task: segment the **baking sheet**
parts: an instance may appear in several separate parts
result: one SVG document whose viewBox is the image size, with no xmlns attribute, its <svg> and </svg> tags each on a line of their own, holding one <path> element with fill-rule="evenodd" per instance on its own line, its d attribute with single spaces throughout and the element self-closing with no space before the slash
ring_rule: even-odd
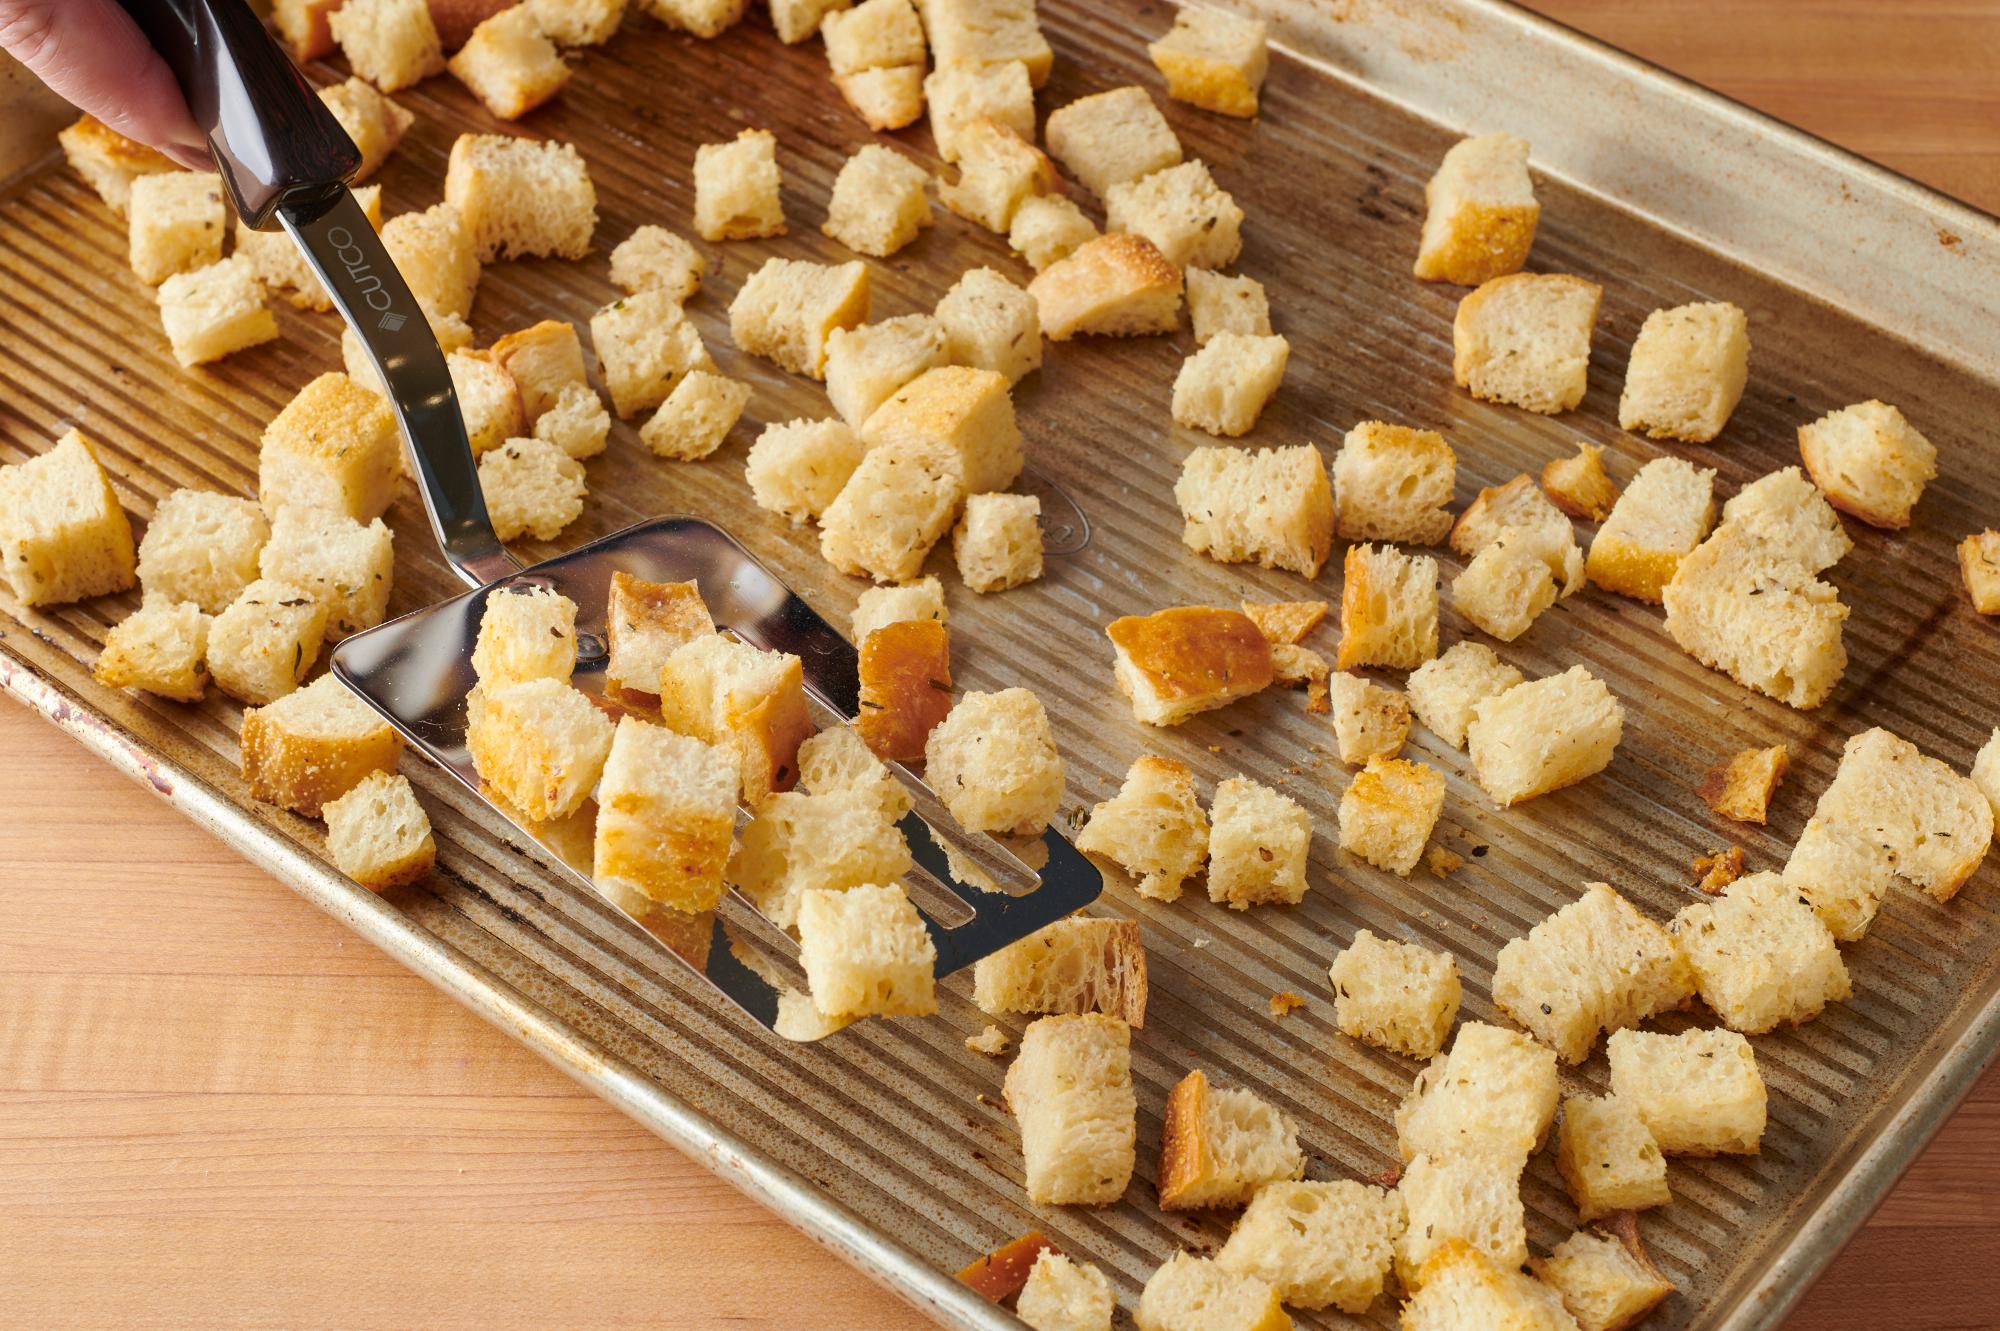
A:
<svg viewBox="0 0 2000 1331">
<path fill-rule="evenodd" d="M 1419 730 L 1411 747 L 1450 778 L 1438 843 L 1467 857 L 1458 874 L 1395 880 L 1334 850 L 1335 808 L 1345 781 L 1325 723 L 1279 692 L 1159 733 L 1137 726 L 1111 684 L 1104 623 L 1166 604 L 1339 595 L 1338 559 L 1312 587 L 1292 575 L 1218 566 L 1182 551 L 1171 486 L 1185 452 L 1210 440 L 1169 425 L 1168 389 L 1190 337 L 1058 346 L 1016 394 L 1035 489 L 1089 541 L 1032 588 L 984 599 L 951 585 L 955 673 L 965 689 L 1029 683 L 1051 708 L 1069 771 L 1068 815 L 1107 795 L 1139 751 L 1180 756 L 1211 784 L 1242 770 L 1301 799 L 1319 827 L 1305 905 L 1235 914 L 1192 897 L 1162 907 L 1113 884 L 1100 908 L 1144 920 L 1155 997 L 1134 1053 L 1142 1151 L 1125 1205 L 1096 1212 L 1027 1205 L 1015 1132 L 997 1097 L 1004 1065 L 961 1047 L 986 1022 L 955 979 L 935 1020 L 867 1023 L 807 1049 L 786 1045 L 712 1000 L 609 906 L 539 870 L 518 837 L 446 776 L 411 767 L 440 833 L 441 873 L 380 902 L 325 866 L 316 824 L 250 802 L 234 767 L 240 708 L 218 697 L 192 709 L 100 689 L 87 676 L 99 642 L 135 596 L 29 614 L 0 596 L 0 682 L 367 936 L 951 1326 L 1013 1324 L 950 1281 L 952 1269 L 1033 1225 L 1105 1267 L 1128 1300 L 1174 1245 L 1213 1248 L 1229 1218 L 1163 1217 L 1152 1206 L 1153 1159 L 1165 1091 L 1191 1066 L 1259 1089 L 1299 1120 L 1315 1177 L 1369 1176 L 1396 1162 L 1390 1116 L 1416 1065 L 1336 1035 L 1324 966 L 1359 927 L 1451 949 L 1466 975 L 1465 1019 L 1495 1019 L 1487 992 L 1498 947 L 1602 877 L 1662 919 L 1688 898 L 1688 860 L 1737 840 L 1754 870 L 1780 865 L 1851 733 L 1880 723 L 1962 768 L 2000 714 L 2000 640 L 1964 606 L 1950 544 L 2000 515 L 2000 455 L 1990 433 L 2000 236 L 1993 221 L 1521 12 L 1488 2 L 1304 0 L 1259 5 L 1292 53 L 1275 55 L 1260 122 L 1235 122 L 1163 102 L 1178 133 L 1249 213 L 1241 270 L 1263 280 L 1294 354 L 1285 387 L 1247 444 L 1337 443 L 1354 421 L 1375 417 L 1441 428 L 1459 452 L 1459 499 L 1595 440 L 1619 481 L 1668 448 L 1616 430 L 1614 404 L 1632 334 L 1654 306 L 1731 299 L 1751 315 L 1752 383 L 1721 441 L 1669 450 L 1718 470 L 1725 491 L 1796 459 L 1795 425 L 1870 395 L 1897 402 L 1939 446 L 1941 475 L 1901 536 L 1850 525 L 1857 549 L 1830 575 L 1851 605 L 1848 676 L 1827 706 L 1805 715 L 1752 696 L 1678 652 L 1653 609 L 1592 591 L 1560 605 L 1500 655 L 1536 676 L 1584 662 L 1626 703 L 1626 737 L 1607 773 L 1503 815 L 1491 809 L 1458 754 Z M 603 220 L 590 261 L 489 266 L 473 319 L 481 342 L 544 316 L 578 320 L 612 297 L 605 253 L 636 224 L 688 225 L 693 147 L 755 124 L 778 133 L 791 235 L 724 246 L 692 310 L 722 368 L 756 385 L 744 427 L 706 463 L 655 462 L 625 424 L 590 470 L 591 504 L 558 544 L 521 546 L 534 559 L 664 511 L 716 517 L 838 624 L 860 588 L 826 569 L 811 540 L 748 503 L 742 456 L 762 423 L 827 412 L 820 388 L 736 353 L 725 332 L 727 299 L 766 256 L 848 258 L 817 231 L 834 171 L 869 135 L 832 94 L 819 48 L 783 49 L 755 17 L 713 44 L 643 26 L 584 56 L 580 78 L 523 129 L 576 142 L 592 166 Z M 1849 961 L 1857 996 L 1805 1028 L 1756 1041 L 1773 1106 L 1760 1157 L 1673 1163 L 1674 1204 L 1641 1220 L 1655 1258 L 1683 1289 L 1649 1326 L 1770 1326 L 1936 1126 L 2000 1040 L 2000 943 L 1990 865 L 1948 907 L 1899 891 Z M 334 318 L 280 311 L 286 340 L 192 373 L 172 365 L 146 292 L 123 264 L 123 229 L 79 180 L 45 158 L 0 196 L 0 461 L 20 461 L 74 423 L 100 444 L 135 517 L 179 484 L 251 493 L 261 427 L 312 374 L 340 365 Z M 1449 385 L 1450 319 L 1459 291 L 1408 279 L 1424 180 L 1457 131 L 1502 126 L 1534 141 L 1544 213 L 1532 267 L 1587 275 L 1607 288 L 1583 410 L 1550 420 L 1470 401 Z M 1059 59 L 1040 109 L 1128 81 L 1158 87 L 1143 49 L 1171 12 L 1136 0 L 1048 1 L 1042 19 Z M 936 229 L 875 269 L 874 318 L 927 309 L 963 269 L 985 262 L 1026 280 L 1002 241 L 941 211 Z M 452 80 L 399 94 L 420 122 L 381 177 L 390 213 L 435 202 L 454 134 L 495 127 Z M 1785 740 L 1795 759 L 1767 829 L 1721 824 L 1692 794 L 1705 767 L 1736 748 Z M 397 504 L 397 612 L 455 593 L 412 494 Z M 1575 1219 L 1546 1156 L 1524 1181 L 1533 1245 L 1545 1250 Z M 1564 1074 L 1566 1090 L 1603 1089 L 1602 1057 Z M 1306 1009 L 1274 1022 L 1265 1004 L 1280 989 L 1307 995 Z M 887 137 L 929 162 L 923 129 Z M 1446 611 L 1446 643 L 1472 632 Z"/>
</svg>

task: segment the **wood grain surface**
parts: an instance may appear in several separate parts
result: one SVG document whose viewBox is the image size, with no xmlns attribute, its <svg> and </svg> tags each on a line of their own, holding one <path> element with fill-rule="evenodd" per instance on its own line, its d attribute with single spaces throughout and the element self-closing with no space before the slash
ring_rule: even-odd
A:
<svg viewBox="0 0 2000 1331">
<path fill-rule="evenodd" d="M 924 1325 L 920 1317 L 384 958 L 11 702 L 0 712 L 0 1178 L 0 1325 L 30 1327 L 538 1328 L 783 1326 L 896 1330 Z M 2000 210 L 2000 0 L 1546 0 L 1541 9 L 1990 210 Z M 1791 1331 L 2000 1327 L 2000 1073 L 1990 1075 L 1789 1323 Z"/>
</svg>

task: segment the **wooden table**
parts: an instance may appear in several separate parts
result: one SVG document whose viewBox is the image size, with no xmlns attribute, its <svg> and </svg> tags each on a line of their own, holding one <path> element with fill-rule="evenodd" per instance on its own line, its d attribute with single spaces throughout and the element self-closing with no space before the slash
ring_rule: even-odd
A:
<svg viewBox="0 0 2000 1331">
<path fill-rule="evenodd" d="M 898 1330 L 924 1325 L 915 1314 L 388 961 L 15 705 L 0 705 L 0 1089 L 0 1322 L 9 1327 L 531 1328 L 785 1326 Z M 1983 206 L 2000 210 L 2000 2 L 1975 0 L 1545 0 L 1543 9 Z M 1904 1331 L 2000 1326 L 2000 1073 L 1987 1080 L 1791 1321 L 1792 1331 L 1895 1326 Z"/>
</svg>

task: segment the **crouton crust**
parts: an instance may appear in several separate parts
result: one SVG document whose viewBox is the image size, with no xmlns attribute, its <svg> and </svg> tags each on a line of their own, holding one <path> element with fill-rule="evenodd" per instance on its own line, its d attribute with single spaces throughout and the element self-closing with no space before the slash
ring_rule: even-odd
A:
<svg viewBox="0 0 2000 1331">
<path fill-rule="evenodd" d="M 1193 704 L 1190 710 L 1202 710 L 1262 690 L 1274 681 L 1271 646 L 1253 620 L 1242 612 L 1218 607 L 1175 607 L 1143 616 L 1126 616 L 1112 622 L 1106 631 L 1115 648 L 1163 705 Z"/>
<path fill-rule="evenodd" d="M 853 727 L 878 758 L 906 762 L 922 762 L 929 733 L 949 712 L 953 703 L 947 627 L 933 619 L 892 622 L 867 634 L 859 650 L 860 710 Z"/>
<path fill-rule="evenodd" d="M 1246 601 L 1241 603 L 1244 612 L 1273 646 L 1298 644 L 1325 619 L 1330 609 L 1329 603 L 1323 600 L 1316 601 L 1259 603 Z"/>
<path fill-rule="evenodd" d="M 1011 1296 L 1019 1291 L 1042 1253 L 1060 1251 L 1038 1230 L 1030 1230 L 960 1269 L 956 1274 L 957 1279 L 985 1297 L 996 1302 Z"/>
<path fill-rule="evenodd" d="M 1766 822 L 1769 800 L 1788 768 L 1789 754 L 1787 746 L 1780 744 L 1769 748 L 1743 750 L 1711 768 L 1704 776 L 1697 793 L 1713 812 L 1736 821 L 1762 824 Z"/>
</svg>

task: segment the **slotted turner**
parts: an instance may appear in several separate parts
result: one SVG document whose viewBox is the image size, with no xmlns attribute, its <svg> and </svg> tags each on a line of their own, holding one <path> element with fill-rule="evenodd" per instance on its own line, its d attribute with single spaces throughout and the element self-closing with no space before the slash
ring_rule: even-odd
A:
<svg viewBox="0 0 2000 1331">
<path fill-rule="evenodd" d="M 344 182 L 359 164 L 354 146 L 242 0 L 121 0 L 177 74 L 241 218 L 259 229 L 279 224 L 292 234 L 386 384 L 444 558 L 472 590 L 342 641 L 331 654 L 332 671 L 416 746 L 536 842 L 549 872 L 590 890 L 591 812 L 543 825 L 528 822 L 486 792 L 465 746 L 466 698 L 474 684 L 471 657 L 487 598 L 536 587 L 560 592 L 578 606 L 578 658 L 573 682 L 615 712 L 634 710 L 630 695 L 605 696 L 605 609 L 614 570 L 655 581 L 695 581 L 718 627 L 758 648 L 796 654 L 820 725 L 844 724 L 858 712 L 857 653 L 829 624 L 724 530 L 695 517 L 666 517 L 638 524 L 525 570 L 494 535 L 445 361 L 426 319 Z M 915 800 L 901 827 L 919 867 L 909 883 L 937 949 L 936 975 L 943 977 L 1092 902 L 1102 890 L 1102 874 L 1053 828 L 1024 848 L 959 829 L 927 787 L 892 763 Z M 737 895 L 709 916 L 688 917 L 623 893 L 602 895 L 666 955 L 698 972 L 723 996 L 771 1030 L 797 1040 L 826 1034 L 797 984 L 796 945 Z"/>
</svg>

